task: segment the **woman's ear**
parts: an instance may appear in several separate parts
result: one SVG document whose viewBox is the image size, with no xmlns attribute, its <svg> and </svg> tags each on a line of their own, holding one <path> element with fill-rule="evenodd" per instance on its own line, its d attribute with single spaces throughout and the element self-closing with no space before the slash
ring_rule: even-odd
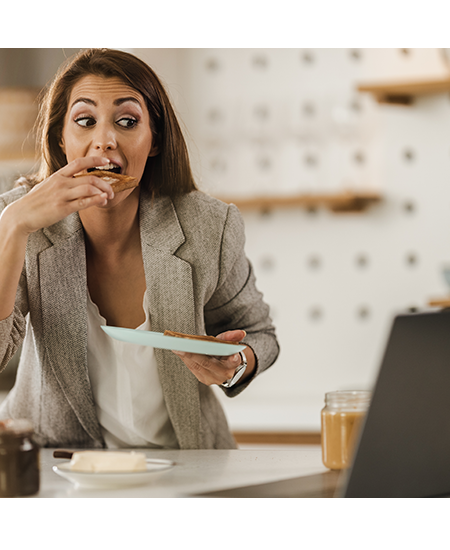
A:
<svg viewBox="0 0 450 550">
<path fill-rule="evenodd" d="M 65 148 L 64 141 L 62 137 L 61 137 L 59 141 L 59 145 L 64 154 L 66 153 Z"/>
</svg>

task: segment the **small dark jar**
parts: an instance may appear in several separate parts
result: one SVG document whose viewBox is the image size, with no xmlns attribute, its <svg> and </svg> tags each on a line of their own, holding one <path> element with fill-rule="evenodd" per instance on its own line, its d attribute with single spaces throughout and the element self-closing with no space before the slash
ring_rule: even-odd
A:
<svg viewBox="0 0 450 550">
<path fill-rule="evenodd" d="M 0 497 L 18 497 L 36 494 L 39 490 L 40 482 L 39 455 L 39 447 L 33 439 L 33 426 L 28 420 L 22 419 L 10 419 L 0 421 Z"/>
</svg>

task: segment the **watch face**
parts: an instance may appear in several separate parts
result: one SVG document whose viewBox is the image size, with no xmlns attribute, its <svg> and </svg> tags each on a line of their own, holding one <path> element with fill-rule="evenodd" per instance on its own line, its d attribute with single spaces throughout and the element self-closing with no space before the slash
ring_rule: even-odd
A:
<svg viewBox="0 0 450 550">
<path fill-rule="evenodd" d="M 243 375 L 245 372 L 247 365 L 248 364 L 243 364 L 238 367 L 232 380 L 232 385 L 236 384 Z"/>
<path fill-rule="evenodd" d="M 237 368 L 232 378 L 228 380 L 224 383 L 221 385 L 224 387 L 229 388 L 236 384 L 244 374 L 247 367 L 247 361 L 245 356 L 243 352 L 239 352 L 241 356 L 243 362 Z"/>
</svg>

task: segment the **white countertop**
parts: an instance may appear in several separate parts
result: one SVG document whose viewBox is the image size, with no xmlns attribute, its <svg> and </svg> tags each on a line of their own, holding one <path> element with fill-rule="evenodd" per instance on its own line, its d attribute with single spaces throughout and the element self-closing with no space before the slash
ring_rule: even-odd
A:
<svg viewBox="0 0 450 550">
<path fill-rule="evenodd" d="M 132 498 L 147 497 L 190 497 L 202 492 L 220 490 L 242 486 L 264 483 L 326 472 L 326 468 L 322 465 L 320 446 L 311 445 L 291 449 L 205 450 L 158 450 L 140 449 L 150 458 L 160 458 L 172 460 L 176 464 L 171 468 L 154 474 L 148 484 L 137 487 L 114 489 L 84 489 L 61 477 L 52 470 L 53 465 L 63 462 L 63 460 L 53 458 L 53 449 L 40 449 L 41 474 L 41 487 L 39 493 L 29 498 L 60 498 L 71 497 L 80 498 L 95 497 L 99 498 L 120 497 Z"/>
</svg>

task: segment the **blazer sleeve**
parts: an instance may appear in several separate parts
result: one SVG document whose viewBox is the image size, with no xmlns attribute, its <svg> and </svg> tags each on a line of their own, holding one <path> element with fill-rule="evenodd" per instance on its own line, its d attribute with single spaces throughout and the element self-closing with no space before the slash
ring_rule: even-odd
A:
<svg viewBox="0 0 450 550">
<path fill-rule="evenodd" d="M 245 242 L 244 224 L 239 211 L 235 205 L 229 205 L 222 236 L 219 265 L 219 279 L 214 293 L 205 307 L 205 321 L 207 334 L 215 335 L 228 330 L 241 329 L 245 330 L 247 334 L 244 341 L 254 352 L 256 359 L 256 368 L 254 376 L 248 380 L 229 389 L 222 388 L 229 397 L 237 395 L 248 385 L 253 378 L 271 366 L 279 355 L 279 347 L 274 328 L 269 313 L 269 306 L 264 302 L 262 293 L 257 289 L 255 277 L 252 266 L 245 254 L 244 248 Z"/>
<path fill-rule="evenodd" d="M 6 367 L 9 361 L 16 352 L 25 337 L 26 323 L 26 316 L 28 312 L 28 302 L 25 265 L 21 274 L 16 297 L 14 309 L 10 316 L 5 319 L 0 321 L 0 372 Z M 0 196 L 0 215 L 7 205 L 7 202 Z"/>
</svg>

